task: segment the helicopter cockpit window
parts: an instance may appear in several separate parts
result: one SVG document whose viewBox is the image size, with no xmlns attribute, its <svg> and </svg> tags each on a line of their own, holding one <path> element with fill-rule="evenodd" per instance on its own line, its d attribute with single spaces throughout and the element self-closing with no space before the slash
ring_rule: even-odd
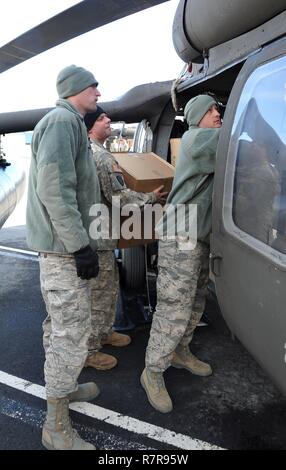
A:
<svg viewBox="0 0 286 470">
<path fill-rule="evenodd" d="M 286 253 L 286 58 L 284 57 L 260 67 L 251 75 L 246 84 L 242 93 L 233 128 L 232 142 L 236 147 L 237 151 L 236 170 L 234 184 L 233 211 L 233 220 L 238 227 L 255 238 L 273 247 L 279 251 Z"/>
<path fill-rule="evenodd" d="M 146 120 L 142 120 L 140 123 L 134 123 L 128 124 L 122 121 L 118 122 L 112 122 L 111 124 L 112 132 L 110 137 L 106 139 L 105 146 L 109 151 L 113 153 L 122 152 L 135 152 L 139 153 L 144 152 L 149 152 L 152 150 L 152 146 L 153 134 L 148 122 Z"/>
</svg>

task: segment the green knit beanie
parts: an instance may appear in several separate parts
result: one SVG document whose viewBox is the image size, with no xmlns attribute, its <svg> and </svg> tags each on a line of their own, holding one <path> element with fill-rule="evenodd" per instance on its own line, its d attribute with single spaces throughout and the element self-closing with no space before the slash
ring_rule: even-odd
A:
<svg viewBox="0 0 286 470">
<path fill-rule="evenodd" d="M 214 98 L 208 95 L 199 95 L 189 100 L 185 107 L 184 111 L 184 115 L 189 125 L 197 126 L 201 120 L 207 112 L 213 105 L 218 105 Z"/>
<path fill-rule="evenodd" d="M 74 65 L 70 65 L 61 70 L 58 75 L 56 85 L 59 97 L 60 98 L 66 98 L 78 94 L 82 91 L 90 86 L 99 84 L 92 73 L 81 67 Z"/>
</svg>

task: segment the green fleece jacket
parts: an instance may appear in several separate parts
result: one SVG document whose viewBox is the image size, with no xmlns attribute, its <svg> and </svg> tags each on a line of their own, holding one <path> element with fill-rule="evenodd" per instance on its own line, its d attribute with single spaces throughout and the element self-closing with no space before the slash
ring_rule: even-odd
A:
<svg viewBox="0 0 286 470">
<path fill-rule="evenodd" d="M 32 142 L 32 154 L 29 178 L 28 196 L 26 221 L 27 225 L 27 243 L 30 248 L 39 252 L 72 253 L 90 244 L 93 248 L 97 248 L 96 241 L 89 238 L 89 227 L 92 219 L 89 215 L 90 207 L 96 203 L 100 203 L 100 188 L 94 161 L 87 136 L 87 132 L 82 117 L 72 105 L 66 99 L 59 99 L 56 104 L 56 108 L 43 117 L 34 130 Z"/>
<path fill-rule="evenodd" d="M 182 138 L 172 189 L 167 200 L 168 205 L 176 206 L 178 204 L 197 204 L 197 239 L 208 244 L 211 230 L 211 219 L 212 203 L 213 181 L 216 152 L 219 134 L 220 129 L 200 128 L 196 126 L 190 126 L 189 130 L 185 132 Z M 166 227 L 166 217 L 171 211 L 167 209 L 163 221 L 164 231 Z M 186 221 L 188 224 L 188 216 L 186 213 Z"/>
</svg>

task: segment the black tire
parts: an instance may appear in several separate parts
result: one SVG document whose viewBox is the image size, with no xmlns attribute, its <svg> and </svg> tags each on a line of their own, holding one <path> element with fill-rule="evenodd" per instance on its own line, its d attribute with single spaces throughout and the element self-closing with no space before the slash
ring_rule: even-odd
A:
<svg viewBox="0 0 286 470">
<path fill-rule="evenodd" d="M 139 289 L 144 288 L 146 281 L 145 249 L 144 246 L 138 246 L 130 248 L 122 249 L 121 254 L 122 263 L 121 274 L 124 287 L 128 289 Z"/>
</svg>

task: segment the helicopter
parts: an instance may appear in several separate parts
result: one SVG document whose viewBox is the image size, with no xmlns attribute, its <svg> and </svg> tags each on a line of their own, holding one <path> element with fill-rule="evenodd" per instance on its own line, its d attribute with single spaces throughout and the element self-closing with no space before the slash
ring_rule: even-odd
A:
<svg viewBox="0 0 286 470">
<path fill-rule="evenodd" d="M 113 121 L 138 122 L 152 131 L 152 151 L 170 162 L 170 138 L 180 139 L 184 130 L 175 117 L 182 116 L 184 106 L 189 99 L 201 93 L 211 93 L 216 96 L 223 112 L 223 125 L 217 153 L 213 201 L 213 224 L 210 265 L 221 313 L 230 329 L 273 380 L 280 390 L 286 396 L 286 322 L 284 312 L 285 301 L 286 253 L 285 217 L 286 209 L 286 100 L 285 95 L 286 49 L 286 0 L 267 1 L 255 0 L 228 1 L 228 9 L 225 8 L 225 0 L 180 0 L 173 24 L 173 40 L 175 49 L 185 64 L 185 68 L 176 80 L 140 85 L 128 91 L 117 100 L 101 103 Z M 128 1 L 111 3 L 119 6 L 110 12 L 108 0 L 97 1 L 85 0 L 32 29 L 0 49 L 0 72 L 4 71 L 66 40 L 121 17 L 163 1 Z M 36 124 L 51 108 L 0 114 L 0 134 L 32 130 Z M 0 204 L 2 223 L 9 211 L 4 212 L 3 195 Z M 0 184 L 7 167 L 0 169 Z M 79 20 L 75 26 L 72 20 L 75 14 Z M 25 51 L 16 55 L 15 49 Z M 96 15 L 91 14 L 96 7 Z"/>
</svg>

